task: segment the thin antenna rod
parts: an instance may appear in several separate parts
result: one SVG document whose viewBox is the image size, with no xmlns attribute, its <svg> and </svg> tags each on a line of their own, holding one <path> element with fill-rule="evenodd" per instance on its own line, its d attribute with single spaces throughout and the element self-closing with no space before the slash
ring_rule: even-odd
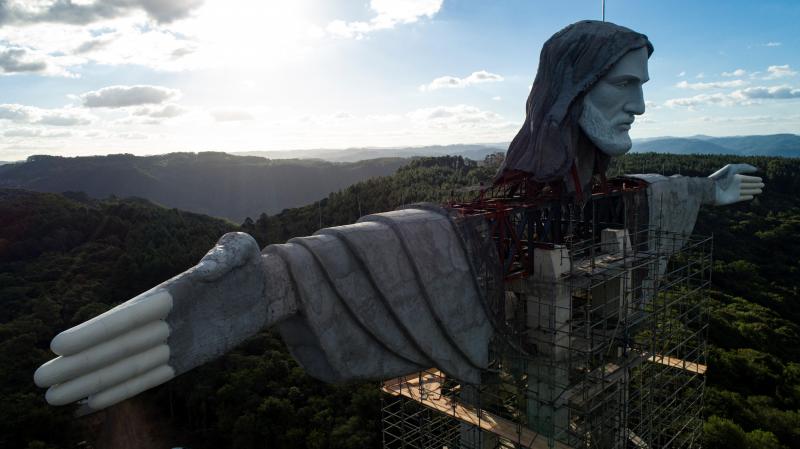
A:
<svg viewBox="0 0 800 449">
<path fill-rule="evenodd" d="M 601 1 L 602 21 L 605 22 L 605 0 L 601 0 Z"/>
</svg>

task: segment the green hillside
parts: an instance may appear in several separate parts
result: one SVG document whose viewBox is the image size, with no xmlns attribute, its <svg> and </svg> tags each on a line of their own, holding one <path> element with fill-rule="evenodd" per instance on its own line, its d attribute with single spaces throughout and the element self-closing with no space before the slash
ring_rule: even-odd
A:
<svg viewBox="0 0 800 449">
<path fill-rule="evenodd" d="M 32 385 L 32 371 L 51 356 L 47 348 L 50 339 L 59 331 L 84 320 L 192 266 L 223 232 L 240 229 L 253 233 L 262 245 L 310 233 L 320 227 L 349 223 L 364 214 L 392 209 L 401 204 L 424 200 L 442 201 L 463 187 L 491 179 L 496 167 L 479 165 L 455 156 L 415 160 L 392 176 L 358 183 L 307 206 L 245 220 L 241 226 L 209 217 L 168 209 L 137 199 L 92 200 L 78 193 L 66 196 L 0 189 L 0 447 L 19 448 L 129 447 L 254 448 L 266 447 L 359 448 L 380 446 L 380 396 L 376 384 L 329 386 L 308 378 L 286 352 L 280 340 L 267 331 L 247 341 L 231 354 L 132 400 L 86 418 L 73 420 L 70 407 L 51 407 L 44 404 L 43 391 Z M 715 235 L 715 266 L 710 339 L 712 343 L 706 403 L 706 447 L 753 448 L 800 447 L 800 306 L 796 303 L 800 284 L 800 197 L 800 160 L 773 158 L 738 158 L 761 168 L 768 186 L 761 198 L 749 204 L 702 210 L 696 232 Z M 625 156 L 611 170 L 617 172 L 652 172 L 706 175 L 732 160 L 730 156 L 685 156 L 642 154 Z"/>
<path fill-rule="evenodd" d="M 121 197 L 137 196 L 170 207 L 241 221 L 246 216 L 262 212 L 273 213 L 286 208 L 301 206 L 327 194 L 371 177 L 390 175 L 409 161 L 405 158 L 382 158 L 359 162 L 335 163 L 318 160 L 285 159 L 273 160 L 250 156 L 237 156 L 215 152 L 197 153 L 175 153 L 153 156 L 136 156 L 128 154 L 85 157 L 32 156 L 25 162 L 0 166 L 0 187 L 59 193 L 67 191 L 82 191 L 94 198 L 105 198 L 112 194 Z"/>
</svg>

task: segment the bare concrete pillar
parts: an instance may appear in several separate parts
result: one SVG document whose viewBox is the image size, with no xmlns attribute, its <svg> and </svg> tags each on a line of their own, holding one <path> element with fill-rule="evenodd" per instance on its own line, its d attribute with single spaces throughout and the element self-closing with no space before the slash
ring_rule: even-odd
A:
<svg viewBox="0 0 800 449">
<path fill-rule="evenodd" d="M 534 254 L 534 275 L 525 281 L 524 292 L 526 311 L 526 329 L 528 333 L 530 346 L 535 347 L 536 354 L 527 366 L 528 389 L 526 397 L 528 424 L 532 429 L 551 439 L 564 437 L 563 433 L 568 427 L 569 414 L 563 392 L 569 387 L 568 369 L 569 365 L 572 307 L 571 295 L 567 277 L 571 270 L 571 260 L 569 252 L 565 246 L 558 245 L 551 249 L 535 249 Z"/>
</svg>

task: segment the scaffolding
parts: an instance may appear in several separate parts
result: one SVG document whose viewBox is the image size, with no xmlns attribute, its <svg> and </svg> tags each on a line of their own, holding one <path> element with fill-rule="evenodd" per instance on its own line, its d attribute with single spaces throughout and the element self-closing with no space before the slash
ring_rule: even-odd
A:
<svg viewBox="0 0 800 449">
<path fill-rule="evenodd" d="M 505 295 L 490 307 L 503 323 L 503 330 L 490 344 L 490 364 L 477 385 L 458 382 L 434 368 L 382 383 L 383 443 L 385 448 L 487 449 L 492 448 L 671 448 L 698 447 L 702 421 L 701 412 L 705 379 L 708 318 L 705 291 L 711 280 L 712 238 L 669 233 L 649 224 L 641 225 L 635 213 L 618 214 L 624 223 L 602 221 L 593 209 L 565 210 L 563 203 L 554 203 L 561 213 L 554 214 L 550 203 L 508 207 L 504 217 L 519 235 L 525 235 L 526 224 L 535 230 L 525 239 L 493 230 L 504 263 Z M 618 196 L 635 212 L 630 199 L 643 191 L 638 188 Z M 559 231 L 542 225 L 542 217 L 558 219 Z"/>
</svg>

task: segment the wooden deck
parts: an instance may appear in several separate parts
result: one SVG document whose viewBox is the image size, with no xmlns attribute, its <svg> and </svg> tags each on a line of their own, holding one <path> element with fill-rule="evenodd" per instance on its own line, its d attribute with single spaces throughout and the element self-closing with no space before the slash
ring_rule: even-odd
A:
<svg viewBox="0 0 800 449">
<path fill-rule="evenodd" d="M 397 378 L 384 382 L 382 389 L 386 393 L 396 396 L 403 396 L 430 408 L 508 440 L 525 448 L 540 449 L 549 449 L 547 438 L 533 431 L 513 422 L 483 410 L 478 410 L 474 407 L 461 403 L 441 394 L 441 387 L 445 374 L 434 370 Z M 572 449 L 568 446 L 556 441 L 555 448 L 560 449 Z"/>
<path fill-rule="evenodd" d="M 690 362 L 680 359 L 657 354 L 648 358 L 648 361 L 685 370 L 686 371 L 692 372 L 703 375 L 707 372 L 707 365 Z"/>
</svg>

